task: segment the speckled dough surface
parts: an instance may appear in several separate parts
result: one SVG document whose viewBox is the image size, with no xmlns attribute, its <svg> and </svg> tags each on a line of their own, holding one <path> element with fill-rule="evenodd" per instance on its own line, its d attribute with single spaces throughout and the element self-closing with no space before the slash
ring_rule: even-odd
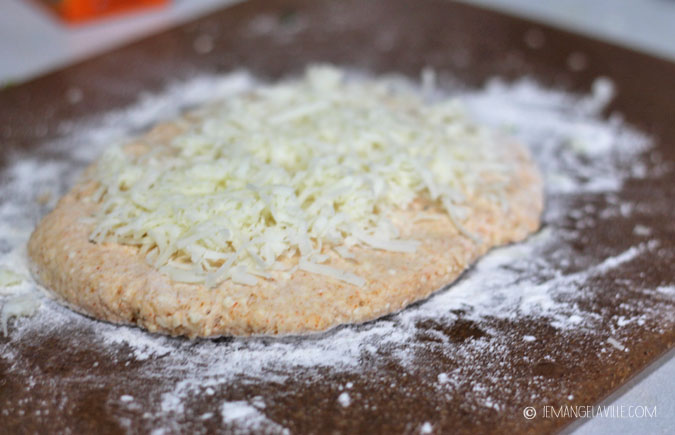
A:
<svg viewBox="0 0 675 435">
<path fill-rule="evenodd" d="M 521 240 L 538 228 L 543 204 L 542 182 L 528 152 L 521 145 L 505 141 L 509 148 L 513 175 L 506 190 L 506 207 L 502 208 L 481 200 L 470 200 L 470 215 L 465 225 L 468 231 L 480 236 L 483 242 L 478 244 L 458 233 L 447 216 L 422 200 L 417 200 L 409 210 L 400 211 L 390 218 L 400 229 L 402 238 L 416 239 L 422 243 L 414 254 L 388 252 L 362 248 L 353 250 L 355 260 L 346 260 L 333 254 L 327 264 L 366 278 L 367 282 L 362 288 L 299 270 L 291 275 L 286 272 L 272 272 L 273 279 L 261 280 L 253 287 L 225 281 L 215 288 L 175 282 L 147 263 L 134 247 L 108 243 L 95 245 L 88 240 L 93 226 L 81 219 L 93 215 L 97 204 L 86 199 L 94 189 L 94 182 L 85 180 L 73 188 L 42 221 L 30 238 L 28 250 L 36 278 L 67 305 L 76 311 L 114 323 L 138 325 L 151 331 L 175 335 L 198 336 L 299 334 L 325 330 L 340 324 L 365 322 L 396 311 L 427 296 L 453 281 L 480 256 L 492 247 Z M 146 142 L 156 143 L 172 131 L 171 124 L 165 124 L 148 133 Z M 423 208 L 428 213 L 438 214 L 438 219 L 414 221 L 418 210 Z M 127 151 L 139 152 L 133 145 Z"/>
</svg>

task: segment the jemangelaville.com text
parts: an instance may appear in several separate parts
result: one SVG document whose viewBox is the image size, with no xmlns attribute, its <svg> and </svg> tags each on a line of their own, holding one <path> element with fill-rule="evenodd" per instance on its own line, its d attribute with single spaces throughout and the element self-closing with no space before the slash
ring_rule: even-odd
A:
<svg viewBox="0 0 675 435">
<path fill-rule="evenodd" d="M 544 406 L 543 411 L 544 418 L 654 418 L 657 414 L 657 410 L 656 406 L 652 407 L 645 406 L 625 405 L 593 406 L 575 406 L 563 405 L 558 407 L 550 406 Z"/>
</svg>

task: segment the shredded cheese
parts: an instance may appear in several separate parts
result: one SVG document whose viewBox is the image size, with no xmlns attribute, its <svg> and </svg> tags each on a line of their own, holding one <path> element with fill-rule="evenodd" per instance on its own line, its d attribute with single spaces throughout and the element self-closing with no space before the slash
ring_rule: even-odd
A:
<svg viewBox="0 0 675 435">
<path fill-rule="evenodd" d="M 21 294 L 13 297 L 7 300 L 0 311 L 0 324 L 2 328 L 4 336 L 7 336 L 8 332 L 8 321 L 13 317 L 27 316 L 29 317 L 35 314 L 41 303 L 41 301 L 33 294 Z"/>
<path fill-rule="evenodd" d="M 22 276 L 12 271 L 5 268 L 0 268 L 0 287 L 6 287 L 15 286 L 20 284 L 25 280 Z"/>
<path fill-rule="evenodd" d="M 413 254 L 419 244 L 413 240 L 402 240 L 389 217 L 393 210 L 406 208 L 418 196 L 434 201 L 445 210 L 461 233 L 474 239 L 463 227 L 467 197 L 500 198 L 509 171 L 491 134 L 468 121 L 456 100 L 427 103 L 413 90 L 394 89 L 385 80 L 346 80 L 341 70 L 327 66 L 310 67 L 302 79 L 265 86 L 193 112 L 179 122 L 183 131 L 166 144 L 153 145 L 150 152 L 137 156 L 116 146 L 108 150 L 98 163 L 97 180 L 100 186 L 92 200 L 100 201 L 91 238 L 96 243 L 112 242 L 137 246 L 149 262 L 176 281 L 214 286 L 228 279 L 240 284 L 254 285 L 275 270 L 288 270 L 290 263 L 307 272 L 324 275 L 361 287 L 366 279 L 325 264 L 331 250 L 348 259 L 355 258 L 349 249 L 358 247 Z"/>
</svg>

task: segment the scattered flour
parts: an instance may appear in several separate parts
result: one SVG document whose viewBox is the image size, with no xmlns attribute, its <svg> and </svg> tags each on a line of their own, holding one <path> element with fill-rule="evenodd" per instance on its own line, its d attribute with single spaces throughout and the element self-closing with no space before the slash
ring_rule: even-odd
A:
<svg viewBox="0 0 675 435">
<path fill-rule="evenodd" d="M 222 403 L 220 410 L 223 423 L 237 431 L 248 430 L 248 431 L 270 433 L 290 433 L 288 430 L 266 418 L 264 414 L 260 412 L 257 408 L 246 401 L 231 401 Z"/>
<path fill-rule="evenodd" d="M 174 348 L 167 344 L 170 340 L 163 336 L 156 336 L 148 334 L 144 338 L 134 335 L 133 330 L 126 328 L 121 329 L 111 329 L 102 331 L 101 336 L 104 344 L 112 346 L 116 344 L 135 343 L 131 348 L 136 360 L 146 360 L 152 357 L 161 357 L 170 353 Z"/>
<path fill-rule="evenodd" d="M 645 251 L 645 244 L 641 244 L 636 246 L 631 247 L 617 256 L 610 257 L 608 258 L 600 264 L 596 266 L 597 272 L 605 272 L 609 270 L 613 269 L 619 266 L 624 263 L 628 262 L 632 260 Z M 650 244 L 655 248 L 656 241 Z"/>
<path fill-rule="evenodd" d="M 258 416 L 259 414 L 258 410 L 245 401 L 235 401 L 231 402 L 223 402 L 221 409 L 221 414 L 224 422 L 228 423 L 246 418 L 253 416 Z"/>
<path fill-rule="evenodd" d="M 351 402 L 351 398 L 349 394 L 345 392 L 342 392 L 338 397 L 338 401 L 342 407 L 346 407 L 350 406 Z"/>
<path fill-rule="evenodd" d="M 648 227 L 644 225 L 638 224 L 634 226 L 633 232 L 634 234 L 640 236 L 644 236 L 646 237 L 651 235 L 652 234 L 652 230 Z"/>
<path fill-rule="evenodd" d="M 672 285 L 668 286 L 660 286 L 656 288 L 656 291 L 660 293 L 671 295 L 675 295 L 675 285 Z"/>
<path fill-rule="evenodd" d="M 261 338 L 188 341 L 150 334 L 135 328 L 106 324 L 79 315 L 46 298 L 34 317 L 10 322 L 9 339 L 0 342 L 0 359 L 9 361 L 7 375 L 37 376 L 14 346 L 58 331 L 69 335 L 73 346 L 94 347 L 114 360 L 140 365 L 139 376 L 161 382 L 162 390 L 122 396 L 122 391 L 110 391 L 118 401 L 139 403 L 141 394 L 154 405 L 144 409 L 144 418 L 155 433 L 177 433 L 194 397 L 205 395 L 216 399 L 216 392 L 236 382 L 281 384 L 301 373 L 340 373 L 357 375 L 364 370 L 364 361 L 377 360 L 383 348 L 403 370 L 412 370 L 413 357 L 429 345 L 416 339 L 422 333 L 430 334 L 461 364 L 470 365 L 479 354 L 506 355 L 513 344 L 508 337 L 493 336 L 486 319 L 513 322 L 529 318 L 543 319 L 558 331 L 585 331 L 619 350 L 628 351 L 619 341 L 596 330 L 599 314 L 582 307 L 592 281 L 640 257 L 654 253 L 659 241 L 647 239 L 652 233 L 635 226 L 639 240 L 601 258 L 586 258 L 564 242 L 574 239 L 580 226 L 601 225 L 601 220 L 633 209 L 622 203 L 617 193 L 627 179 L 648 173 L 637 156 L 649 150 L 649 139 L 614 116 L 605 121 L 597 115 L 612 95 L 611 83 L 600 80 L 590 95 L 576 95 L 542 87 L 532 80 L 525 79 L 509 84 L 496 79 L 479 91 L 463 91 L 469 115 L 516 137 L 530 147 L 546 178 L 547 200 L 543 229 L 525 242 L 491 251 L 447 291 L 443 291 L 397 314 L 359 326 L 344 326 L 324 334 L 307 337 Z M 246 73 L 236 72 L 228 75 L 201 77 L 171 87 L 159 95 L 146 95 L 130 108 L 79 124 L 62 125 L 64 138 L 44 148 L 41 153 L 18 153 L 9 156 L 9 165 L 0 173 L 3 195 L 0 205 L 0 268 L 30 277 L 24 246 L 34 226 L 76 179 L 76 174 L 105 148 L 161 119 L 171 117 L 186 107 L 250 89 L 256 81 Z M 289 431 L 269 416 L 263 399 L 255 394 L 232 401 L 218 402 L 222 423 L 233 431 L 281 433 Z M 474 383 L 465 400 L 500 410 L 500 396 L 460 369 L 438 374 L 433 380 L 447 388 Z M 486 335 L 458 344 L 424 326 L 429 322 L 450 326 L 461 318 L 486 329 Z M 16 296 L 39 297 L 43 292 L 29 279 L 11 289 L 0 301 L 7 308 Z M 582 194 L 597 195 L 608 204 L 602 208 L 578 208 L 574 199 Z M 628 315 L 617 318 L 612 334 L 621 339 L 620 329 L 639 322 Z M 506 379 L 507 367 L 488 367 L 481 376 L 488 382 L 497 375 Z M 675 287 L 669 284 L 647 290 L 672 300 Z M 347 391 L 337 396 L 338 404 L 348 408 L 352 401 Z M 428 421 L 420 427 L 420 433 L 430 433 L 434 427 Z M 434 83 L 427 71 L 424 82 L 425 93 Z M 535 343 L 536 337 L 525 334 L 516 340 Z M 34 199 L 43 194 L 50 188 L 47 203 Z M 204 413 L 200 418 L 210 420 L 215 413 Z M 643 319 L 660 313 L 640 313 Z M 393 86 L 402 82 L 392 79 Z"/>
</svg>

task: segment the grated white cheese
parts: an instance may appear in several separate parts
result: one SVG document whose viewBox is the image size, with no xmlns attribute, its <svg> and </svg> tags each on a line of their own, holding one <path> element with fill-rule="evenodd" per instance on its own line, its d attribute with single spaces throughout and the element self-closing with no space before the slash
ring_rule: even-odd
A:
<svg viewBox="0 0 675 435">
<path fill-rule="evenodd" d="M 22 276 L 10 270 L 4 268 L 0 268 L 0 287 L 6 287 L 15 286 L 20 284 L 25 280 Z"/>
<path fill-rule="evenodd" d="M 366 280 L 351 273 L 338 270 L 338 269 L 327 266 L 309 262 L 301 258 L 299 264 L 299 269 L 312 273 L 318 274 L 334 278 L 360 287 L 365 284 Z"/>
<path fill-rule="evenodd" d="M 8 321 L 13 317 L 27 316 L 29 317 L 35 314 L 41 303 L 39 299 L 32 294 L 23 294 L 21 295 L 15 296 L 7 300 L 3 306 L 0 315 L 0 325 L 2 325 L 3 333 L 6 337 L 8 333 Z"/>
<path fill-rule="evenodd" d="M 607 343 L 609 344 L 620 351 L 626 351 L 627 349 L 624 345 L 619 342 L 619 341 L 612 337 L 611 337 L 607 339 Z"/>
<path fill-rule="evenodd" d="M 325 264 L 332 249 L 344 258 L 354 258 L 349 249 L 355 246 L 404 253 L 416 252 L 418 241 L 400 239 L 397 229 L 388 217 L 393 210 L 406 208 L 419 196 L 434 201 L 447 212 L 460 233 L 479 242 L 461 226 L 468 213 L 464 206 L 467 198 L 480 196 L 490 201 L 500 201 L 509 172 L 500 149 L 491 134 L 468 121 L 456 100 L 426 103 L 416 92 L 395 89 L 383 80 L 346 81 L 341 70 L 328 66 L 310 68 L 303 79 L 266 86 L 190 113 L 180 124 L 183 130 L 167 144 L 153 145 L 149 153 L 137 157 L 117 146 L 106 152 L 98 164 L 97 181 L 101 184 L 93 199 L 100 202 L 91 239 L 95 242 L 112 242 L 138 246 L 149 262 L 176 281 L 206 284 L 209 288 L 227 279 L 239 284 L 255 285 L 260 277 L 271 278 L 269 271 L 288 269 L 293 262 L 304 271 L 325 275 L 360 287 L 367 280 Z"/>
</svg>

